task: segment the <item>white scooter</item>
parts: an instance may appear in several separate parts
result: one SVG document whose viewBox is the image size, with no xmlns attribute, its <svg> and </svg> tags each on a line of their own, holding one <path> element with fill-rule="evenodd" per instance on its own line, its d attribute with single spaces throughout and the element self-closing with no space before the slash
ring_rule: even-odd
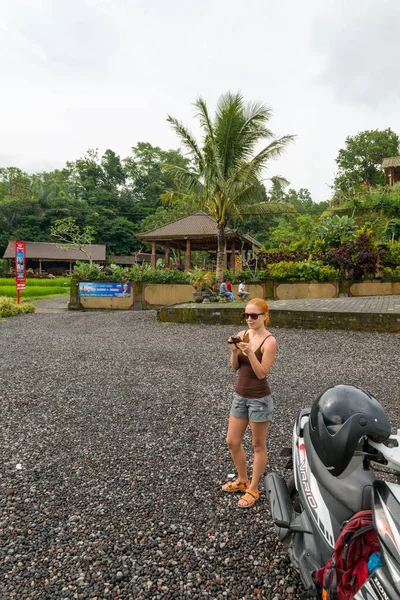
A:
<svg viewBox="0 0 400 600">
<path fill-rule="evenodd" d="M 392 436 L 390 424 L 380 403 L 367 392 L 351 385 L 338 385 L 327 389 L 310 407 L 302 410 L 294 426 L 292 446 L 285 454 L 290 455 L 287 467 L 293 470 L 287 481 L 276 473 L 269 473 L 265 479 L 265 485 L 278 538 L 288 546 L 292 563 L 300 575 L 306 591 L 302 594 L 302 598 L 323 598 L 321 589 L 313 574 L 332 556 L 335 543 L 345 522 L 361 510 L 372 509 L 373 521 L 378 537 L 382 565 L 369 574 L 368 579 L 353 597 L 357 600 L 400 600 L 400 430 Z M 383 479 L 378 480 L 375 472 L 380 469 L 384 471 Z"/>
</svg>

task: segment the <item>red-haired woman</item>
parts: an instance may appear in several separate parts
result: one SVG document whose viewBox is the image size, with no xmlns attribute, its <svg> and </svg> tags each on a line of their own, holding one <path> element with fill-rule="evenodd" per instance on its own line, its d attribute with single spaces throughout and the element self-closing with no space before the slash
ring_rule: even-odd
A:
<svg viewBox="0 0 400 600">
<path fill-rule="evenodd" d="M 240 331 L 237 336 L 241 341 L 228 340 L 231 348 L 231 365 L 235 371 L 239 371 L 228 424 L 227 443 L 238 474 L 236 481 L 230 481 L 222 486 L 222 490 L 229 493 L 240 492 L 244 494 L 238 502 L 238 508 L 249 508 L 259 499 L 258 485 L 267 465 L 267 452 L 266 441 L 269 424 L 272 418 L 273 410 L 273 401 L 270 388 L 267 380 L 267 375 L 274 362 L 276 354 L 276 340 L 266 328 L 269 320 L 268 306 L 264 299 L 256 298 L 248 302 L 245 308 L 244 317 L 247 323 L 248 329 Z M 249 423 L 251 428 L 254 453 L 254 458 L 251 482 L 248 478 L 246 457 L 242 443 L 243 436 Z"/>
</svg>

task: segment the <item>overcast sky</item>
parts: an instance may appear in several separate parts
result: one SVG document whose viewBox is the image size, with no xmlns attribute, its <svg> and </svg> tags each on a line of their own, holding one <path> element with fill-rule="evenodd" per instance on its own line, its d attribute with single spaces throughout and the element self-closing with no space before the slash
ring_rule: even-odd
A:
<svg viewBox="0 0 400 600">
<path fill-rule="evenodd" d="M 0 0 L 0 65 L 1 69 L 0 120 L 0 166 L 17 166 L 29 172 L 62 167 L 67 160 L 75 160 L 90 148 L 98 148 L 101 154 L 109 147 L 124 159 L 138 141 L 147 141 L 164 149 L 177 148 L 178 142 L 166 121 L 167 112 L 183 121 L 196 133 L 192 103 L 201 94 L 212 109 L 221 93 L 240 90 L 248 101 L 261 101 L 274 108 L 270 127 L 276 135 L 297 134 L 296 143 L 289 148 L 285 156 L 271 164 L 267 175 L 284 175 L 294 188 L 307 187 L 315 201 L 327 200 L 335 171 L 335 159 L 347 136 L 363 130 L 390 127 L 400 135 L 400 0 L 205 0 Z"/>
</svg>

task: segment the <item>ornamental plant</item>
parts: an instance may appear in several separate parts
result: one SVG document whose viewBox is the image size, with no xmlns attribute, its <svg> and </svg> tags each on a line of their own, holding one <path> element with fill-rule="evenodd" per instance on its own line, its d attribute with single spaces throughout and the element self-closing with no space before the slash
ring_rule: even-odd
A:
<svg viewBox="0 0 400 600">
<path fill-rule="evenodd" d="M 372 237 L 372 231 L 369 229 L 359 229 L 355 236 L 355 239 L 332 250 L 327 253 L 326 259 L 329 264 L 339 270 L 342 276 L 357 281 L 367 277 L 374 277 L 378 268 L 380 256 L 384 252 L 379 250 Z"/>
<path fill-rule="evenodd" d="M 196 291 L 212 291 L 214 281 L 214 277 L 212 271 L 205 271 L 199 268 L 195 267 L 190 274 L 190 281 Z"/>
<path fill-rule="evenodd" d="M 34 305 L 28 303 L 18 304 L 14 299 L 7 297 L 0 297 L 0 318 L 5 318 L 21 314 L 34 313 L 36 310 Z"/>
<path fill-rule="evenodd" d="M 338 279 L 338 270 L 319 261 L 288 262 L 282 261 L 282 262 L 270 265 L 268 268 L 270 279 L 277 281 L 300 282 L 319 282 L 334 281 Z"/>
<path fill-rule="evenodd" d="M 309 254 L 301 251 L 294 251 L 290 252 L 270 250 L 258 252 L 258 257 L 259 261 L 268 265 L 285 261 L 286 262 L 298 262 L 302 261 L 307 260 Z"/>
<path fill-rule="evenodd" d="M 400 281 L 400 266 L 397 267 L 393 269 L 392 269 L 388 267 L 384 267 L 381 272 L 381 276 L 382 280 L 387 281 L 396 281 L 394 282 Z"/>
<path fill-rule="evenodd" d="M 400 241 L 390 244 L 386 250 L 382 258 L 381 262 L 386 265 L 395 266 L 400 266 Z"/>
</svg>

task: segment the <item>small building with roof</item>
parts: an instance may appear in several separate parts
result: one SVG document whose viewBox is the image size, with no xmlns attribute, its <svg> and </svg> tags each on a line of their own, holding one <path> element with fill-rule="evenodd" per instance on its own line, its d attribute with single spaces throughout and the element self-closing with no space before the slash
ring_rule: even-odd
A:
<svg viewBox="0 0 400 600">
<path fill-rule="evenodd" d="M 89 262 L 88 256 L 82 251 L 65 244 L 37 242 L 25 242 L 26 246 L 26 263 L 27 269 L 32 269 L 40 274 L 44 271 L 50 274 L 57 275 L 61 275 L 68 271 L 72 271 L 73 267 L 77 260 L 81 262 Z M 96 263 L 105 264 L 106 258 L 106 245 L 92 245 L 83 247 L 91 255 L 92 261 Z M 15 241 L 9 241 L 5 252 L 3 258 L 15 261 Z"/>
<path fill-rule="evenodd" d="M 393 185 L 398 182 L 400 182 L 400 156 L 394 156 L 396 157 L 391 157 L 383 159 L 382 166 L 383 171 L 384 169 L 386 183 L 389 185 Z"/>
<path fill-rule="evenodd" d="M 185 255 L 184 267 L 187 272 L 191 269 L 191 251 L 206 251 L 216 255 L 218 242 L 218 233 L 216 220 L 202 211 L 197 211 L 189 215 L 146 232 L 135 234 L 137 238 L 143 242 L 151 243 L 151 265 L 155 268 L 157 256 L 156 251 L 157 246 L 163 247 L 165 251 L 165 265 L 169 266 L 170 262 L 169 255 L 170 250 L 174 248 L 177 259 L 177 267 L 182 266 L 182 251 Z M 261 243 L 248 234 L 239 234 L 236 229 L 226 228 L 225 233 L 226 245 L 224 251 L 224 267 L 236 271 L 236 256 L 251 258 L 257 250 L 261 247 Z"/>
</svg>

